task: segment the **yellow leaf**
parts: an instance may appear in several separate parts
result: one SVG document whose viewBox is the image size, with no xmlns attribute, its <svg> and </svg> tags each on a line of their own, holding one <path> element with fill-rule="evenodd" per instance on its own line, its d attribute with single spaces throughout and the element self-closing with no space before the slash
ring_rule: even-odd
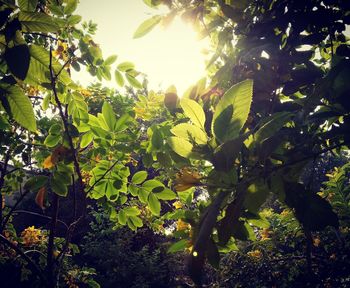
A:
<svg viewBox="0 0 350 288">
<path fill-rule="evenodd" d="M 52 157 L 50 154 L 44 161 L 43 163 L 43 167 L 47 169 L 52 169 L 50 168 L 54 167 L 55 163 L 54 165 Z"/>
</svg>

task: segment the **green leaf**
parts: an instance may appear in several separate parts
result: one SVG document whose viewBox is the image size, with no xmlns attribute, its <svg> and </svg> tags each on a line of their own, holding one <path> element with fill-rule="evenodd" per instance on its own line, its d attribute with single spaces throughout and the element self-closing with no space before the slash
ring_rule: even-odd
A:
<svg viewBox="0 0 350 288">
<path fill-rule="evenodd" d="M 155 193 L 154 193 L 158 199 L 163 200 L 172 200 L 176 198 L 176 194 L 171 190 L 167 188 L 164 188 L 161 192 Z M 153 192 L 155 192 L 154 190 Z"/>
<path fill-rule="evenodd" d="M 141 218 L 140 218 L 136 216 L 133 216 L 129 217 L 129 218 L 135 227 L 140 228 L 143 226 L 143 222 L 142 222 Z"/>
<path fill-rule="evenodd" d="M 141 89 L 142 88 L 142 84 L 134 77 L 131 75 L 127 73 L 126 72 L 125 76 L 130 85 L 138 89 Z"/>
<path fill-rule="evenodd" d="M 68 17 L 67 21 L 68 25 L 75 25 L 81 22 L 82 18 L 82 16 L 78 15 L 72 15 Z M 73 66 L 73 63 L 72 64 Z"/>
<path fill-rule="evenodd" d="M 152 147 L 155 150 L 160 150 L 162 148 L 163 144 L 163 137 L 159 129 L 155 128 L 154 127 L 153 132 L 151 139 Z"/>
<path fill-rule="evenodd" d="M 186 158 L 190 156 L 192 154 L 192 150 L 193 146 L 190 142 L 182 138 L 176 137 L 169 137 L 168 139 L 168 143 L 169 145 L 173 150 L 175 152 L 179 155 Z"/>
<path fill-rule="evenodd" d="M 56 135 L 60 135 L 61 133 L 61 126 L 58 124 L 54 124 L 50 127 L 49 132 L 49 134 Z"/>
<path fill-rule="evenodd" d="M 124 211 L 126 215 L 131 216 L 136 216 L 140 214 L 141 213 L 139 209 L 136 207 L 127 207 L 122 210 Z"/>
<path fill-rule="evenodd" d="M 48 177 L 46 176 L 39 175 L 31 178 L 24 184 L 24 190 L 36 191 L 37 190 L 46 185 L 48 181 Z"/>
<path fill-rule="evenodd" d="M 117 70 L 115 70 L 115 78 L 116 82 L 120 87 L 124 86 L 124 79 L 121 73 Z"/>
<path fill-rule="evenodd" d="M 138 195 L 139 189 L 139 188 L 133 185 L 129 185 L 128 187 L 129 191 L 130 192 L 132 196 L 136 197 Z"/>
<path fill-rule="evenodd" d="M 61 135 L 55 135 L 49 134 L 46 138 L 44 142 L 45 145 L 49 147 L 53 147 L 57 145 L 61 139 Z"/>
<path fill-rule="evenodd" d="M 132 70 L 136 67 L 135 66 L 132 62 L 127 61 L 125 62 L 120 63 L 117 67 L 117 69 L 123 72 L 128 72 L 126 71 Z"/>
<path fill-rule="evenodd" d="M 152 180 L 148 180 L 142 184 L 142 187 L 150 192 L 151 191 L 155 188 L 158 187 L 164 187 L 164 184 L 159 181 L 155 179 L 150 179 Z"/>
<path fill-rule="evenodd" d="M 112 107 L 106 100 L 103 104 L 102 108 L 102 112 L 104 119 L 110 130 L 110 131 L 114 131 L 114 129 L 116 122 L 116 117 Z"/>
<path fill-rule="evenodd" d="M 159 216 L 161 207 L 160 203 L 158 199 L 155 195 L 154 193 L 150 193 L 148 197 L 148 204 L 151 211 L 153 215 Z"/>
<path fill-rule="evenodd" d="M 185 115 L 191 120 L 193 124 L 203 129 L 204 129 L 205 119 L 205 114 L 202 107 L 195 101 L 190 99 L 181 99 L 180 104 L 180 105 L 183 110 Z"/>
<path fill-rule="evenodd" d="M 145 181 L 148 175 L 146 171 L 139 171 L 137 172 L 133 175 L 133 176 L 131 180 L 132 183 L 138 185 L 136 184 L 140 184 Z"/>
<path fill-rule="evenodd" d="M 105 188 L 106 189 L 105 192 L 107 199 L 111 201 L 116 201 L 118 199 L 119 195 L 119 190 L 115 188 L 115 187 L 111 181 L 108 181 Z"/>
<path fill-rule="evenodd" d="M 109 56 L 104 62 L 104 65 L 108 66 L 114 63 L 117 59 L 117 55 L 113 55 Z"/>
<path fill-rule="evenodd" d="M 93 140 L 94 136 L 92 132 L 90 131 L 86 133 L 81 137 L 80 147 L 83 148 L 87 147 Z"/>
<path fill-rule="evenodd" d="M 53 192 L 60 196 L 65 197 L 67 196 L 68 192 L 67 184 L 66 186 L 64 183 L 60 180 L 62 179 L 52 178 L 50 182 L 50 185 Z"/>
<path fill-rule="evenodd" d="M 37 6 L 38 2 L 38 0 L 18 0 L 18 4 L 21 10 L 23 11 L 34 12 Z"/>
<path fill-rule="evenodd" d="M 253 90 L 253 80 L 246 80 L 232 86 L 223 96 L 217 105 L 213 116 L 212 127 L 212 131 L 217 140 L 222 143 L 228 140 L 238 137 L 239 133 L 241 129 L 245 123 L 248 117 L 252 100 Z M 231 109 L 230 105 L 232 105 L 232 109 L 233 111 L 231 119 L 227 123 L 228 117 L 231 113 Z M 225 113 L 222 115 L 220 114 Z"/>
<path fill-rule="evenodd" d="M 54 18 L 43 13 L 35 12 L 27 12 L 21 11 L 18 18 L 21 23 L 23 31 L 28 32 L 39 32 L 44 33 L 57 32 L 60 28 L 58 24 L 57 23 L 56 18 Z"/>
<path fill-rule="evenodd" d="M 133 118 L 128 114 L 124 114 L 118 119 L 115 125 L 114 131 L 116 132 L 120 132 L 128 128 L 129 126 L 128 124 L 133 121 Z"/>
<path fill-rule="evenodd" d="M 64 8 L 64 13 L 68 15 L 72 14 L 76 9 L 78 4 L 78 0 L 66 0 L 66 6 Z"/>
<path fill-rule="evenodd" d="M 7 64 L 9 69 L 14 76 L 22 80 L 24 80 L 25 79 L 29 68 L 30 60 L 30 56 L 29 49 L 27 45 L 18 45 L 11 48 L 6 49 L 4 54 L 4 58 Z"/>
<path fill-rule="evenodd" d="M 49 71 L 50 59 L 50 55 L 49 51 L 45 50 L 45 48 L 37 45 L 31 45 L 29 48 L 31 57 L 29 69 L 25 82 L 27 82 L 34 85 L 39 84 L 46 83 L 50 83 Z M 55 73 L 61 72 L 58 78 L 63 84 L 68 85 L 72 82 L 71 78 L 66 70 L 62 69 L 62 65 L 55 59 L 53 59 L 52 67 Z"/>
<path fill-rule="evenodd" d="M 187 140 L 193 140 L 198 144 L 206 144 L 208 140 L 207 137 L 206 133 L 200 128 L 196 126 L 186 123 L 181 123 L 172 128 L 171 131 L 175 136 L 186 139 Z"/>
<path fill-rule="evenodd" d="M 35 133 L 36 129 L 36 122 L 32 104 L 28 97 L 24 94 L 22 89 L 17 86 L 12 86 L 7 88 L 5 92 L 7 97 L 8 102 L 10 106 L 12 115 L 15 121 L 25 128 Z"/>
<path fill-rule="evenodd" d="M 161 21 L 162 17 L 158 15 L 156 15 L 148 19 L 141 23 L 134 33 L 133 37 L 134 39 L 139 38 L 147 34 L 148 33 Z"/>
<path fill-rule="evenodd" d="M 173 253 L 185 250 L 188 246 L 188 240 L 184 239 L 181 240 L 175 243 L 170 246 L 167 252 L 169 253 Z"/>
<path fill-rule="evenodd" d="M 118 222 L 122 225 L 126 225 L 127 219 L 125 212 L 122 210 L 120 210 L 118 214 Z"/>
<path fill-rule="evenodd" d="M 148 196 L 150 192 L 150 190 L 141 188 L 142 189 L 138 189 L 138 197 L 141 202 L 146 204 L 148 199 Z"/>
</svg>

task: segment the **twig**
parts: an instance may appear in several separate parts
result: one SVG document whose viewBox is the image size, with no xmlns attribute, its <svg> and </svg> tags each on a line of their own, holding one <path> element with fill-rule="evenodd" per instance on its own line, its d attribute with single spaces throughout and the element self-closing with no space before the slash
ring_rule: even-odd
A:
<svg viewBox="0 0 350 288">
<path fill-rule="evenodd" d="M 87 194 L 93 190 L 93 189 L 97 184 L 98 183 L 105 178 L 105 177 L 114 167 L 119 161 L 115 161 L 111 166 L 112 167 L 109 167 L 103 175 L 95 181 L 93 185 L 86 191 L 86 195 Z"/>
<path fill-rule="evenodd" d="M 59 39 L 50 35 L 44 34 L 45 33 L 31 32 L 23 32 L 21 33 L 26 34 L 40 36 L 51 39 L 51 40 L 58 41 Z"/>
<path fill-rule="evenodd" d="M 12 212 L 14 213 L 12 214 L 19 214 L 24 213 L 22 214 L 27 214 L 43 218 L 49 220 L 53 219 L 52 218 L 52 217 L 44 215 L 34 212 L 23 210 L 16 210 Z M 63 225 L 67 230 L 68 228 L 68 226 L 64 221 L 57 219 L 57 223 L 59 223 Z"/>
<path fill-rule="evenodd" d="M 2 222 L 3 216 L 3 210 L 2 206 L 3 200 L 2 189 L 5 182 L 5 178 L 8 164 L 10 157 L 11 152 L 10 148 L 9 148 L 6 153 L 5 158 L 3 165 L 3 166 L 0 172 L 1 172 L 0 181 L 0 223 Z M 0 230 L 0 233 L 2 233 L 2 227 Z"/>
<path fill-rule="evenodd" d="M 59 201 L 59 197 L 55 192 L 53 195 L 53 215 L 51 221 L 47 251 L 47 265 L 46 270 L 47 268 L 48 277 L 49 287 L 55 287 L 54 274 L 54 260 L 53 262 L 54 257 L 53 253 L 54 245 L 54 241 L 56 229 L 58 215 Z"/>
</svg>

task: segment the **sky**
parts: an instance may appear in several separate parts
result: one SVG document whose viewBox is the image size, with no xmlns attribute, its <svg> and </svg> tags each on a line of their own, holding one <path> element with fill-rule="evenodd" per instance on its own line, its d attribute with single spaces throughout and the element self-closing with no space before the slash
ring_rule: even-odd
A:
<svg viewBox="0 0 350 288">
<path fill-rule="evenodd" d="M 141 38 L 133 39 L 133 35 L 138 26 L 145 20 L 156 14 L 160 14 L 166 12 L 165 8 L 158 10 L 153 9 L 144 4 L 142 0 L 81 0 L 76 13 L 82 16 L 85 21 L 91 20 L 98 25 L 98 29 L 94 39 L 100 46 L 103 52 L 105 58 L 113 54 L 118 55 L 117 64 L 126 61 L 131 61 L 136 65 L 136 69 L 148 75 L 149 84 L 149 88 L 157 90 L 162 89 L 164 90 L 171 85 L 175 85 L 180 95 L 190 86 L 205 76 L 205 57 L 202 51 L 209 43 L 205 41 L 198 42 L 196 34 L 190 25 L 177 17 L 167 29 L 165 29 L 159 25 L 148 34 Z M 91 80 L 87 75 L 78 80 L 83 84 L 88 84 Z M 104 84 L 117 89 L 117 84 L 113 80 L 109 83 Z"/>
</svg>

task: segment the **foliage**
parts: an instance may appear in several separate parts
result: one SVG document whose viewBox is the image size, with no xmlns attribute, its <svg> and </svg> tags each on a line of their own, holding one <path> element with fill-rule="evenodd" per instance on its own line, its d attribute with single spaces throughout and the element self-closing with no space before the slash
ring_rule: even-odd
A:
<svg viewBox="0 0 350 288">
<path fill-rule="evenodd" d="M 268 228 L 279 216 L 273 221 L 260 210 L 272 194 L 293 213 L 293 221 L 277 229 L 286 232 L 297 227 L 298 234 L 292 240 L 294 248 L 305 249 L 307 271 L 312 273 L 312 238 L 322 231 L 338 231 L 348 226 L 349 206 L 348 165 L 334 171 L 321 192 L 315 191 L 302 175 L 317 159 L 328 153 L 344 154 L 349 144 L 349 51 L 348 39 L 344 32 L 349 21 L 349 3 L 345 1 L 288 1 L 284 0 L 250 1 L 144 1 L 152 8 L 165 3 L 169 9 L 169 14 L 153 16 L 140 25 L 133 37 L 142 37 L 160 23 L 169 23 L 177 14 L 191 21 L 203 37 L 210 37 L 213 49 L 211 58 L 207 64 L 208 77 L 200 80 L 179 98 L 174 86 L 163 92 L 147 91 L 147 82 L 138 80 L 140 73 L 131 62 L 116 63 L 117 55 L 103 57 L 101 49 L 92 39 L 97 26 L 90 22 L 78 26 L 82 17 L 74 14 L 78 0 L 43 1 L 3 1 L 0 5 L 0 130 L 1 153 L 0 198 L 0 236 L 1 244 L 16 251 L 5 262 L 18 255 L 25 270 L 29 264 L 33 279 L 48 287 L 56 287 L 56 282 L 70 271 L 71 286 L 85 274 L 80 268 L 72 271 L 62 265 L 67 260 L 72 239 L 87 217 L 87 203 L 102 207 L 115 228 L 126 226 L 135 231 L 146 225 L 157 232 L 171 232 L 175 242 L 167 248 L 171 252 L 184 251 L 188 253 L 188 271 L 194 282 L 200 286 L 206 261 L 218 269 L 221 256 L 249 245 L 255 246 L 244 259 L 267 259 L 258 243 L 270 236 Z M 35 194 L 35 202 L 43 211 L 40 216 L 50 220 L 40 259 L 26 256 L 21 245 L 17 246 L 5 234 L 20 202 L 29 194 Z M 82 87 L 71 78 L 71 68 L 78 72 L 82 67 L 99 80 L 111 80 L 113 70 L 116 83 L 121 86 L 128 82 L 132 97 L 123 97 L 117 92 L 98 86 Z M 65 216 L 67 229 L 60 238 L 56 230 L 60 217 L 60 204 L 68 199 L 71 208 Z M 40 239 L 38 230 L 29 228 L 26 242 L 37 245 Z M 151 265 L 160 260 L 159 252 L 153 259 L 146 248 L 134 258 L 145 256 Z M 280 236 L 269 248 L 274 254 L 282 241 Z M 16 202 L 3 201 L 5 194 L 10 200 L 16 190 L 20 196 Z M 58 259 L 54 254 L 57 241 L 63 241 Z M 99 285 L 90 281 L 92 287 Z"/>
</svg>

